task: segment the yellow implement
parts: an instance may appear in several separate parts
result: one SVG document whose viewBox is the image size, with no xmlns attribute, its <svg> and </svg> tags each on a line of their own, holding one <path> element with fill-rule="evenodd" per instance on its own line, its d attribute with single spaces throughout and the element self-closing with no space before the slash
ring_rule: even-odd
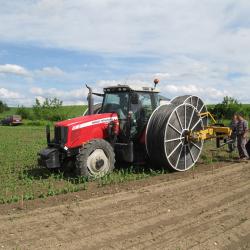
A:
<svg viewBox="0 0 250 250">
<path fill-rule="evenodd" d="M 207 140 L 212 139 L 217 139 L 217 147 L 220 147 L 219 141 L 223 139 L 225 143 L 230 140 L 230 138 L 232 131 L 230 127 L 227 127 L 221 124 L 217 123 L 215 119 L 211 113 L 209 112 L 204 112 L 206 113 L 201 113 L 199 114 L 201 118 L 207 117 L 211 120 L 211 124 L 206 127 L 202 130 L 190 132 L 189 137 L 190 140 L 199 141 Z"/>
</svg>

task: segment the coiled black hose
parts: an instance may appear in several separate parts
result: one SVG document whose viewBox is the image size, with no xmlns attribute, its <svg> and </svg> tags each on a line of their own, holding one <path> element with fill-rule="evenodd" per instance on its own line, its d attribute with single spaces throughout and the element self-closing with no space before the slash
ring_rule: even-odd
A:
<svg viewBox="0 0 250 250">
<path fill-rule="evenodd" d="M 199 115 L 196 108 L 192 105 L 187 103 L 176 106 L 174 104 L 164 105 L 160 106 L 152 115 L 147 126 L 146 139 L 146 145 L 148 154 L 153 164 L 156 164 L 158 167 L 169 168 L 179 171 L 185 171 L 192 167 L 197 161 L 202 150 L 203 142 L 196 142 L 190 139 L 189 135 L 191 131 L 195 131 L 203 129 L 203 122 Z"/>
</svg>

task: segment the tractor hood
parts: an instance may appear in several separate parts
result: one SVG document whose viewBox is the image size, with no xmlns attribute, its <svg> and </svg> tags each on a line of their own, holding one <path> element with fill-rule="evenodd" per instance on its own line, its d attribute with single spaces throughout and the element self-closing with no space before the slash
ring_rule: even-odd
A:
<svg viewBox="0 0 250 250">
<path fill-rule="evenodd" d="M 109 123 L 109 122 L 114 120 L 118 120 L 118 117 L 116 113 L 106 113 L 104 114 L 98 114 L 83 116 L 70 119 L 62 121 L 56 123 L 55 126 L 66 127 L 72 127 L 73 130 L 83 127 L 90 126 L 102 123 Z"/>
<path fill-rule="evenodd" d="M 84 116 L 79 117 L 59 122 L 58 121 L 55 125 L 56 128 L 62 127 L 65 128 L 66 126 L 67 130 L 67 141 L 65 145 L 68 148 L 72 148 L 81 146 L 84 143 L 90 140 L 95 139 L 105 139 L 107 136 L 107 128 L 109 123 L 113 121 L 116 121 L 118 125 L 119 124 L 118 119 L 118 115 L 115 113 L 107 113 L 103 114 L 96 114 Z"/>
</svg>

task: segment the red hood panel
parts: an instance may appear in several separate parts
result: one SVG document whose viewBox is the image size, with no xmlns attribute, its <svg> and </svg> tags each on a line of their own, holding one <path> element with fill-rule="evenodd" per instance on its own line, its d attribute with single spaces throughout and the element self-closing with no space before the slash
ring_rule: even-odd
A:
<svg viewBox="0 0 250 250">
<path fill-rule="evenodd" d="M 104 114 L 98 114 L 83 116 L 74 118 L 67 120 L 61 121 L 56 123 L 55 126 L 72 127 L 73 127 L 74 130 L 77 125 L 82 125 L 86 123 L 92 122 L 94 123 L 99 121 L 100 123 L 102 119 L 109 118 L 118 119 L 118 117 L 116 113 L 106 113 Z"/>
<path fill-rule="evenodd" d="M 79 117 L 59 122 L 57 122 L 55 126 L 64 127 L 68 127 L 67 137 L 67 141 L 65 145 L 66 148 L 74 148 L 79 147 L 88 141 L 95 139 L 104 139 L 108 136 L 107 131 L 108 124 L 113 121 L 117 121 L 118 127 L 119 129 L 119 125 L 118 116 L 116 113 L 106 113 L 104 114 L 97 114 Z"/>
</svg>

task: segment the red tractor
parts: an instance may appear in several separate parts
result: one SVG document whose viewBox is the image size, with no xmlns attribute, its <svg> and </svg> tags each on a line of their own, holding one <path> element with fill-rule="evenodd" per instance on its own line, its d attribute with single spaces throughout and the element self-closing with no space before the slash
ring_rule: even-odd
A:
<svg viewBox="0 0 250 250">
<path fill-rule="evenodd" d="M 137 89 L 124 85 L 120 85 L 104 88 L 104 93 L 93 93 L 91 88 L 89 88 L 88 100 L 88 114 L 83 116 L 55 123 L 53 140 L 50 139 L 50 130 L 48 126 L 46 130 L 48 147 L 42 150 L 39 154 L 39 165 L 52 169 L 65 167 L 69 164 L 74 166 L 78 174 L 90 177 L 100 177 L 112 171 L 115 166 L 115 161 L 121 161 L 130 163 L 134 163 L 151 161 L 155 166 L 173 169 L 179 171 L 184 171 L 190 169 L 197 161 L 202 150 L 203 145 L 203 141 L 209 137 L 212 138 L 218 131 L 208 131 L 208 119 L 206 107 L 200 98 L 196 96 L 189 95 L 177 97 L 170 101 L 160 95 L 156 89 L 147 87 Z M 96 108 L 93 104 L 93 95 L 97 95 L 103 97 L 102 105 Z M 223 130 L 219 130 L 221 135 L 228 137 L 230 133 Z M 159 82 L 155 81 L 155 86 Z"/>
</svg>

